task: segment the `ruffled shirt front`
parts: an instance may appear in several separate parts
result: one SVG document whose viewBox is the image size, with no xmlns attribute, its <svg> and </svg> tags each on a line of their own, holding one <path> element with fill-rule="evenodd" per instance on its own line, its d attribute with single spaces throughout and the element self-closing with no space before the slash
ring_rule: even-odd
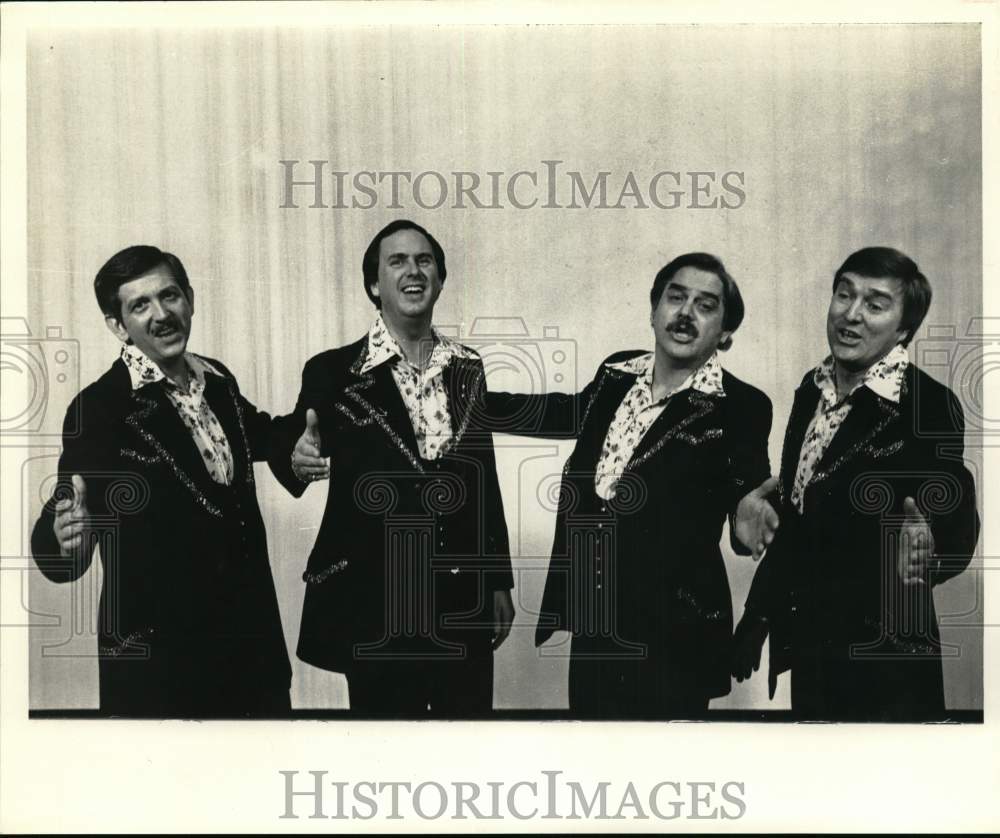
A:
<svg viewBox="0 0 1000 838">
<path fill-rule="evenodd" d="M 909 363 L 907 351 L 901 344 L 897 344 L 890 352 L 870 367 L 864 378 L 843 399 L 838 399 L 833 357 L 829 356 L 815 369 L 813 379 L 820 392 L 820 398 L 814 415 L 806 431 L 800 454 L 791 495 L 791 502 L 801 515 L 803 508 L 805 491 L 815 474 L 816 468 L 852 407 L 852 396 L 862 387 L 867 387 L 878 395 L 894 403 L 898 403 L 906 369 Z"/>
<path fill-rule="evenodd" d="M 609 366 L 610 368 L 636 375 L 637 379 L 620 404 L 607 431 L 595 473 L 595 491 L 601 498 L 610 499 L 615 495 L 615 486 L 644 436 L 663 411 L 669 399 L 678 393 L 690 388 L 709 395 L 725 395 L 722 385 L 722 369 L 716 352 L 680 385 L 657 400 L 653 400 L 654 353 L 650 352 Z"/>
<path fill-rule="evenodd" d="M 383 363 L 389 363 L 392 375 L 409 415 L 421 458 L 434 461 L 446 452 L 453 437 L 453 426 L 443 379 L 443 371 L 454 358 L 477 358 L 471 350 L 448 338 L 432 327 L 434 346 L 426 366 L 422 370 L 409 362 L 379 313 L 369 330 L 368 341 L 368 355 L 360 370 L 363 375 Z"/>
<path fill-rule="evenodd" d="M 231 447 L 221 425 L 204 396 L 206 372 L 221 376 L 220 372 L 207 361 L 191 353 L 185 353 L 184 358 L 189 374 L 188 391 L 184 391 L 166 376 L 158 366 L 133 344 L 124 344 L 121 353 L 121 357 L 129 373 L 133 390 L 147 386 L 159 384 L 178 412 L 196 445 L 208 472 L 215 482 L 225 485 L 232 483 L 234 468 Z"/>
</svg>

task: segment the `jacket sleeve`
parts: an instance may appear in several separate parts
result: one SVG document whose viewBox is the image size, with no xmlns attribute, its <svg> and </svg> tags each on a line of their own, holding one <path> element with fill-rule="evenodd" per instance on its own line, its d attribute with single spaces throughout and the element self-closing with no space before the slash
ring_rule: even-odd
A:
<svg viewBox="0 0 1000 838">
<path fill-rule="evenodd" d="M 274 421 L 268 413 L 257 409 L 253 404 L 240 394 L 238 398 L 251 451 L 252 458 L 255 462 L 266 461 L 270 458 L 271 447 L 274 443 Z"/>
<path fill-rule="evenodd" d="M 727 489 L 728 513 L 730 517 L 730 542 L 733 549 L 738 555 L 750 555 L 752 551 L 736 537 L 733 525 L 735 513 L 739 503 L 746 494 L 756 488 L 771 476 L 768 447 L 773 415 L 771 400 L 760 391 L 753 390 L 750 397 L 737 415 L 730 415 L 728 430 L 732 439 L 729 449 L 729 475 Z"/>
<path fill-rule="evenodd" d="M 93 559 L 94 545 L 89 533 L 85 531 L 83 545 L 70 556 L 63 556 L 54 532 L 55 508 L 57 501 L 73 497 L 72 477 L 77 474 L 84 480 L 87 508 L 92 518 L 100 519 L 108 513 L 108 496 L 116 497 L 116 482 L 127 493 L 137 488 L 124 485 L 127 481 L 142 479 L 116 470 L 115 464 L 120 462 L 111 439 L 109 419 L 92 398 L 81 392 L 67 410 L 63 431 L 63 450 L 59 458 L 56 484 L 32 530 L 31 541 L 32 554 L 39 569 L 52 582 L 66 582 L 76 580 L 88 570 Z"/>
<path fill-rule="evenodd" d="M 955 394 L 945 388 L 943 398 L 935 405 L 918 393 L 918 426 L 915 449 L 918 457 L 913 469 L 918 478 L 910 488 L 918 507 L 929 519 L 935 545 L 936 560 L 932 561 L 930 581 L 935 586 L 963 572 L 970 562 L 979 537 L 980 521 L 977 509 L 975 482 L 963 459 L 965 423 L 963 410 Z"/>
<path fill-rule="evenodd" d="M 600 374 L 579 393 L 519 394 L 491 391 L 485 394 L 485 406 L 490 430 L 496 433 L 555 439 L 572 439 L 579 435 L 587 407 L 596 389 Z"/>
<path fill-rule="evenodd" d="M 491 439 L 483 444 L 481 452 L 481 460 L 484 470 L 484 504 L 486 508 L 485 518 L 488 529 L 486 536 L 486 555 L 489 566 L 486 572 L 487 590 L 509 590 L 514 587 L 514 583 L 510 553 L 509 538 L 497 471 L 495 453 Z"/>
</svg>

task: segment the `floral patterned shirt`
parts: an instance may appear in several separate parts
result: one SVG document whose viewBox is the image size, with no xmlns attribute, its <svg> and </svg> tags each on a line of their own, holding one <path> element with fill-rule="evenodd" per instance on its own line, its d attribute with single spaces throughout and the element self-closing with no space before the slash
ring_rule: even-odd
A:
<svg viewBox="0 0 1000 838">
<path fill-rule="evenodd" d="M 121 357 L 129 373 L 133 390 L 160 382 L 168 398 L 175 407 L 197 446 L 209 474 L 215 482 L 225 485 L 232 483 L 234 468 L 233 459 L 229 442 L 217 418 L 204 397 L 206 371 L 221 376 L 220 372 L 205 360 L 191 353 L 186 353 L 184 358 L 190 376 L 187 393 L 163 374 L 161 369 L 133 344 L 127 344 L 122 347 Z"/>
<path fill-rule="evenodd" d="M 610 499 L 615 496 L 615 486 L 642 439 L 659 416 L 672 396 L 689 388 L 708 394 L 725 396 L 722 384 L 722 370 L 716 352 L 679 386 L 654 402 L 652 393 L 654 362 L 654 354 L 650 352 L 609 366 L 614 369 L 637 375 L 637 379 L 620 404 L 607 431 L 595 474 L 595 491 L 601 498 Z"/>
<path fill-rule="evenodd" d="M 803 508 L 805 491 L 815 474 L 816 468 L 851 409 L 853 393 L 864 385 L 883 398 L 898 404 L 904 375 L 909 361 L 906 349 L 899 343 L 890 352 L 870 367 L 864 378 L 842 399 L 838 400 L 833 358 L 829 356 L 814 370 L 814 381 L 820 392 L 820 398 L 814 415 L 806 431 L 800 454 L 790 500 L 801 515 Z"/>
<path fill-rule="evenodd" d="M 407 361 L 398 343 L 389 331 L 380 312 L 368 332 L 368 356 L 361 368 L 362 375 L 383 363 L 390 363 L 390 369 L 411 421 L 421 457 L 428 460 L 438 459 L 446 452 L 453 436 L 453 429 L 442 372 L 453 358 L 476 358 L 476 353 L 431 328 L 435 343 L 426 367 L 422 370 Z"/>
</svg>

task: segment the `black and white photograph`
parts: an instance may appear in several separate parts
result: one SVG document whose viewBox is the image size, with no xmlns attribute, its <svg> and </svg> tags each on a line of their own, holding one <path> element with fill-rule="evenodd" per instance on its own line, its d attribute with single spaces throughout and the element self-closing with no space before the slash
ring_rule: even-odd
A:
<svg viewBox="0 0 1000 838">
<path fill-rule="evenodd" d="M 992 361 L 1000 320 L 988 277 L 994 269 L 997 3 L 838 11 L 583 7 L 349 3 L 12 4 L 4 6 L 2 427 L 3 823 L 5 831 L 601 831 L 988 830 L 996 827 L 995 610 L 991 618 Z"/>
</svg>

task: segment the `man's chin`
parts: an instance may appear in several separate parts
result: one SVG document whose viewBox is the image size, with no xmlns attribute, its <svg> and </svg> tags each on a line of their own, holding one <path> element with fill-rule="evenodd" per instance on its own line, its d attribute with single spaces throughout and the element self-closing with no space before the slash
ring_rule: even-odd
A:
<svg viewBox="0 0 1000 838">
<path fill-rule="evenodd" d="M 845 351 L 841 348 L 832 348 L 831 353 L 835 362 L 846 371 L 851 372 L 858 372 L 863 370 L 870 366 L 862 356 L 855 352 Z"/>
<path fill-rule="evenodd" d="M 690 370 L 697 368 L 704 364 L 712 354 L 692 350 L 690 351 L 672 351 L 665 353 L 667 361 L 672 365 Z"/>
<path fill-rule="evenodd" d="M 405 318 L 414 319 L 420 319 L 426 317 L 428 313 L 432 311 L 432 305 L 422 302 L 409 305 L 400 307 L 398 310 L 399 315 Z"/>
<path fill-rule="evenodd" d="M 185 338 L 180 340 L 172 340 L 164 342 L 158 342 L 157 349 L 159 356 L 165 360 L 175 359 L 184 355 L 186 351 L 187 339 Z"/>
</svg>

